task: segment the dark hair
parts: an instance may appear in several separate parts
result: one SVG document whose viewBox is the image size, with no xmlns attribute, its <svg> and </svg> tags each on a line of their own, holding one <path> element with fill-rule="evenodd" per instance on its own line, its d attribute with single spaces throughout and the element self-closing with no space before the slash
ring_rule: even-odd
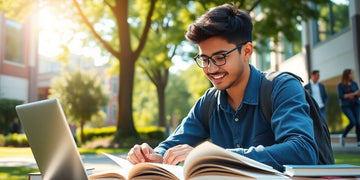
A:
<svg viewBox="0 0 360 180">
<path fill-rule="evenodd" d="M 320 72 L 318 71 L 320 70 L 313 70 L 311 74 L 314 75 Z"/>
<path fill-rule="evenodd" d="M 345 69 L 342 74 L 341 81 L 341 83 L 344 85 L 348 85 L 346 84 L 352 81 L 349 77 L 349 74 L 353 73 L 352 72 L 352 70 L 350 69 Z"/>
<path fill-rule="evenodd" d="M 185 36 L 187 40 L 194 44 L 198 44 L 203 41 L 214 36 L 218 36 L 226 40 L 230 43 L 238 44 L 252 41 L 252 32 L 253 26 L 251 18 L 247 12 L 240 10 L 234 5 L 225 4 L 211 9 L 207 12 L 201 16 L 193 23 L 188 26 L 187 31 Z"/>
</svg>

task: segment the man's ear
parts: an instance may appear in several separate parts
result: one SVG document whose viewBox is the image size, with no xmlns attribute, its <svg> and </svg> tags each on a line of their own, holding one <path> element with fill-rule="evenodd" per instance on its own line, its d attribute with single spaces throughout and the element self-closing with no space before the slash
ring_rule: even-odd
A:
<svg viewBox="0 0 360 180">
<path fill-rule="evenodd" d="M 246 43 L 243 47 L 242 50 L 246 59 L 249 59 L 251 56 L 253 52 L 253 46 L 251 42 Z"/>
</svg>

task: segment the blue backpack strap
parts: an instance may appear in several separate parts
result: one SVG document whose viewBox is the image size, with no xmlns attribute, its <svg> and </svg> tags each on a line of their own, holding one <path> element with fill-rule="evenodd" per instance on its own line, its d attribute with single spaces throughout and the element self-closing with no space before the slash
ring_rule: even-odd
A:
<svg viewBox="0 0 360 180">
<path fill-rule="evenodd" d="M 220 92 L 220 91 L 215 88 L 215 87 L 211 87 L 207 95 L 205 97 L 204 102 L 202 106 L 202 119 L 205 129 L 206 127 L 207 132 L 209 132 L 209 122 L 213 113 L 214 109 L 215 110 L 217 103 L 217 98 Z"/>
<path fill-rule="evenodd" d="M 266 74 L 264 78 L 262 79 L 260 88 L 259 101 L 259 105 L 262 112 L 266 120 L 270 123 L 272 114 L 273 113 L 271 97 L 272 92 L 273 88 L 273 80 L 280 75 L 284 73 L 290 74 L 301 82 L 303 82 L 303 80 L 298 76 L 290 72 L 281 72 L 277 71 L 275 72 L 271 72 Z"/>
</svg>

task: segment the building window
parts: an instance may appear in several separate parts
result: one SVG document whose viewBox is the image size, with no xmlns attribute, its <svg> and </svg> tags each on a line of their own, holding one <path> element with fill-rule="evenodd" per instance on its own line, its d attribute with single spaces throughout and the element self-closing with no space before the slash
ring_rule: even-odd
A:
<svg viewBox="0 0 360 180">
<path fill-rule="evenodd" d="M 301 25 L 298 25 L 297 28 L 296 34 L 293 35 L 295 35 L 295 39 L 291 42 L 284 37 L 283 40 L 283 44 L 284 48 L 283 50 L 284 56 L 284 60 L 286 60 L 297 54 L 301 52 L 302 45 L 301 42 Z"/>
<path fill-rule="evenodd" d="M 14 21 L 8 20 L 9 19 L 5 20 L 5 27 L 6 25 L 5 32 L 5 60 L 21 64 L 24 64 L 22 56 L 22 51 L 23 29 L 22 25 Z"/>
<path fill-rule="evenodd" d="M 270 57 L 270 51 L 271 53 L 270 46 L 270 41 L 271 40 L 267 39 L 264 45 L 260 44 L 258 46 L 258 61 L 259 66 L 258 68 L 263 71 L 270 69 L 271 62 Z"/>
<path fill-rule="evenodd" d="M 320 16 L 317 22 L 316 27 L 317 35 L 315 38 L 316 42 L 320 42 L 325 40 L 332 36 L 333 35 L 340 32 L 346 28 L 349 27 L 350 22 L 349 21 L 349 0 L 330 0 L 329 4 L 318 6 L 319 13 Z"/>
</svg>

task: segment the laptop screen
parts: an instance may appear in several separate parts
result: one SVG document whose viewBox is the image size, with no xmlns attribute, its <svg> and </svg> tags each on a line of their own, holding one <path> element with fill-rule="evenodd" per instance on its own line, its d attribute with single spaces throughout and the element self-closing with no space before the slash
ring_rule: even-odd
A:
<svg viewBox="0 0 360 180">
<path fill-rule="evenodd" d="M 44 179 L 74 179 L 78 180 L 87 179 L 87 175 L 75 142 L 60 103 L 58 99 L 49 99 L 16 106 L 16 110 L 23 127 L 31 149 L 40 171 Z"/>
</svg>

